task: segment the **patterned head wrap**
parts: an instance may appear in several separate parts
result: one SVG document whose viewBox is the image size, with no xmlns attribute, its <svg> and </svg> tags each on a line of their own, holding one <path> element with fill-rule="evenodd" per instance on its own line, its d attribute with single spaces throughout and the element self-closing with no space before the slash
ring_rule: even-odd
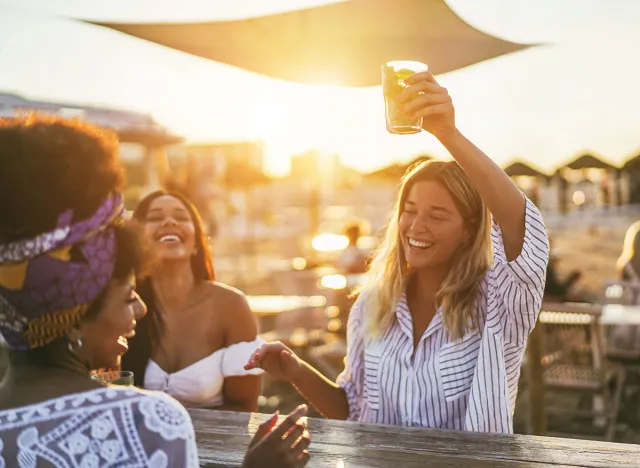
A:
<svg viewBox="0 0 640 468">
<path fill-rule="evenodd" d="M 66 334 L 81 321 L 89 306 L 107 286 L 115 267 L 116 247 L 114 226 L 122 222 L 123 210 L 123 199 L 119 193 L 108 197 L 92 216 L 87 219 L 72 224 L 73 210 L 67 210 L 60 215 L 55 229 L 31 239 L 0 245 L 0 332 L 11 350 L 24 350 L 41 347 Z"/>
</svg>

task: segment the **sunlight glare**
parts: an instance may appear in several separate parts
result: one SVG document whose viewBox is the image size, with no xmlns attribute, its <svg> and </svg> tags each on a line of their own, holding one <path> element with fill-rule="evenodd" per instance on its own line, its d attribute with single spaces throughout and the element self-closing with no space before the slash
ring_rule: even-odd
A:
<svg viewBox="0 0 640 468">
<path fill-rule="evenodd" d="M 349 243 L 349 239 L 343 235 L 327 234 L 321 234 L 312 239 L 312 246 L 314 250 L 321 252 L 327 252 L 343 250 L 347 247 Z"/>
<path fill-rule="evenodd" d="M 340 274 L 335 274 L 333 275 L 327 275 L 321 278 L 320 283 L 321 286 L 326 289 L 341 290 L 346 288 L 347 284 L 347 278 Z"/>
</svg>

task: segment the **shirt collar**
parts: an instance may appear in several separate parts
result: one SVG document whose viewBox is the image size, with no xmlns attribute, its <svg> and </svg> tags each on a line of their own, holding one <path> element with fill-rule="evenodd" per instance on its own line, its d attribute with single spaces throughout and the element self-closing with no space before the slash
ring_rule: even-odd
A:
<svg viewBox="0 0 640 468">
<path fill-rule="evenodd" d="M 406 291 L 405 288 L 396 306 L 395 311 L 396 318 L 399 326 L 402 331 L 413 339 L 413 326 L 411 313 L 409 309 Z M 442 328 L 443 324 L 441 314 L 441 307 L 439 307 L 436 312 L 432 320 L 428 326 L 423 336 L 426 338 Z"/>
</svg>

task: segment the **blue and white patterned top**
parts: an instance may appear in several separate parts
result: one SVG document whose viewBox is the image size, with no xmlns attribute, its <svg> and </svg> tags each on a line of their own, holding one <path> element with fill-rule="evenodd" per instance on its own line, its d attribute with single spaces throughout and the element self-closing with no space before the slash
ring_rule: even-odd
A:
<svg viewBox="0 0 640 468">
<path fill-rule="evenodd" d="M 0 468 L 9 467 L 33 468 L 42 466 L 61 468 L 84 468 L 104 466 L 170 468 L 176 467 L 195 468 L 199 466 L 194 430 L 189 414 L 176 400 L 162 393 L 141 391 L 133 387 L 111 387 L 68 395 L 28 406 L 0 411 Z"/>
<path fill-rule="evenodd" d="M 535 325 L 542 301 L 549 253 L 549 244 L 541 214 L 531 201 L 526 200 L 526 228 L 524 244 L 520 256 L 512 262 L 507 262 L 500 227 L 494 221 L 491 236 L 494 252 L 494 261 L 483 282 L 477 303 L 479 329 L 467 332 L 462 338 L 452 341 L 438 311 L 419 342 L 413 358 L 413 334 L 412 319 L 404 293 L 396 308 L 396 319 L 388 331 L 378 339 L 365 338 L 364 301 L 358 299 L 352 308 L 347 329 L 348 348 L 344 372 L 337 378 L 337 384 L 346 391 L 350 410 L 349 419 L 362 422 L 486 432 L 513 433 L 513 414 L 521 365 L 528 336 Z"/>
</svg>

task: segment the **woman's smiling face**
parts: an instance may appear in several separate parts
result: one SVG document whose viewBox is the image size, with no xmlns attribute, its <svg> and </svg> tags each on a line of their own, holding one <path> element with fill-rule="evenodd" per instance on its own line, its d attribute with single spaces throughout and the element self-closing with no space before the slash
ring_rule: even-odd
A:
<svg viewBox="0 0 640 468">
<path fill-rule="evenodd" d="M 152 201 L 144 219 L 144 233 L 145 239 L 154 249 L 160 260 L 188 260 L 196 254 L 195 237 L 195 226 L 192 218 L 188 210 L 180 200 L 170 195 L 163 195 Z"/>
<path fill-rule="evenodd" d="M 468 233 L 463 219 L 452 197 L 444 186 L 436 181 L 429 180 L 417 182 L 412 186 L 401 210 L 399 222 L 399 234 L 406 261 L 413 269 L 446 267 L 450 265 L 456 252 L 468 239 Z"/>
</svg>

